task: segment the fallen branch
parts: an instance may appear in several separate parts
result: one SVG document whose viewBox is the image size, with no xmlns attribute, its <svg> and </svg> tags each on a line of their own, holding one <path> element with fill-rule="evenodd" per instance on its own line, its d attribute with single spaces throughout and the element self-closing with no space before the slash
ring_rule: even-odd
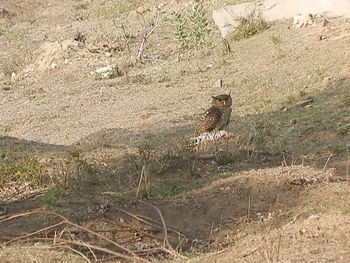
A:
<svg viewBox="0 0 350 263">
<path fill-rule="evenodd" d="M 173 255 L 178 257 L 185 258 L 175 251 L 171 245 L 168 239 L 168 233 L 165 221 L 159 208 L 154 205 L 141 200 L 139 200 L 140 203 L 151 206 L 152 207 L 156 210 L 159 215 L 163 225 L 164 233 L 164 242 L 163 240 L 164 249 L 168 250 L 167 251 L 168 253 L 173 254 Z M 169 248 L 170 249 L 166 249 L 166 246 Z"/>
<path fill-rule="evenodd" d="M 132 255 L 133 256 L 129 256 L 116 252 L 103 248 L 92 245 L 87 245 L 86 243 L 68 240 L 63 239 L 55 237 L 53 238 L 48 238 L 44 240 L 49 240 L 53 241 L 55 245 L 60 241 L 64 241 L 65 243 L 83 246 L 111 254 L 118 257 L 133 261 L 138 260 L 138 262 L 144 262 L 149 263 L 149 261 L 139 257 L 132 251 L 109 239 L 102 235 L 95 232 L 91 230 L 76 224 L 70 221 L 65 217 L 54 212 L 51 212 L 39 210 L 35 210 L 29 212 L 23 213 L 5 218 L 0 220 L 0 223 L 3 222 L 22 217 L 37 214 L 43 214 L 52 215 L 58 217 L 62 219 L 62 221 L 53 225 L 44 228 L 28 234 L 21 236 L 17 237 L 6 242 L 4 246 L 10 243 L 17 242 L 25 238 L 30 237 L 34 235 L 53 228 L 63 224 L 67 224 L 72 226 L 85 232 L 87 232 L 103 240 Z M 38 240 L 38 238 L 32 238 L 31 240 L 35 239 Z"/>
<path fill-rule="evenodd" d="M 154 26 L 148 30 L 146 30 L 143 36 L 142 42 L 141 43 L 139 49 L 138 48 L 137 60 L 141 62 L 143 61 L 143 55 L 146 43 L 151 34 L 160 26 L 159 22 L 160 14 L 160 9 L 158 9 L 157 14 L 156 20 Z"/>
</svg>

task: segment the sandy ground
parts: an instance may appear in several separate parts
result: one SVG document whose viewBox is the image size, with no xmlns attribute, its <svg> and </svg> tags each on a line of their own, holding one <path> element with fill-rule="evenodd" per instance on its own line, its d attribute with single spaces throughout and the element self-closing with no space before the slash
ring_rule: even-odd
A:
<svg viewBox="0 0 350 263">
<path fill-rule="evenodd" d="M 309 262 L 330 262 L 348 262 L 349 196 L 347 182 L 321 180 L 333 166 L 337 176 L 349 175 L 348 149 L 350 62 L 350 24 L 346 18 L 330 18 L 328 26 L 318 21 L 304 28 L 293 28 L 290 20 L 274 22 L 269 29 L 253 37 L 237 42 L 223 42 L 218 31 L 210 21 L 212 32 L 206 44 L 199 49 L 179 50 L 173 36 L 173 28 L 164 26 L 150 38 L 145 51 L 149 59 L 141 63 L 134 60 L 145 29 L 139 14 L 131 6 L 130 13 L 119 14 L 112 4 L 126 1 L 19 1 L 3 0 L 1 5 L 13 15 L 0 17 L 0 146 L 4 163 L 21 156 L 37 158 L 51 177 L 66 180 L 73 191 L 60 199 L 59 205 L 64 213 L 76 215 L 84 224 L 87 217 L 98 228 L 102 216 L 96 212 L 96 206 L 109 202 L 106 214 L 120 221 L 119 207 L 124 203 L 127 209 L 159 219 L 159 215 L 150 206 L 134 205 L 134 191 L 138 183 L 142 161 L 137 143 L 149 134 L 157 134 L 155 141 L 156 157 L 170 157 L 169 169 L 162 173 L 152 172 L 152 190 L 156 189 L 150 201 L 161 208 L 168 224 L 185 231 L 189 236 L 189 246 L 198 242 L 197 251 L 220 251 L 228 245 L 233 247 L 209 257 L 208 262 L 232 262 L 232 258 L 239 254 L 238 262 Z M 228 165 L 218 165 L 219 160 L 206 160 L 197 162 L 198 170 L 192 171 L 191 152 L 184 148 L 183 139 L 190 137 L 198 119 L 210 103 L 211 95 L 230 92 L 234 99 L 233 116 L 230 128 L 237 135 L 227 148 L 229 154 Z M 25 199 L 11 202 L 9 214 L 44 206 L 40 198 Z M 90 72 L 110 64 L 117 64 L 122 73 L 111 79 L 97 79 Z M 317 5 L 317 12 L 331 11 L 340 4 L 348 5 L 349 1 L 326 1 Z M 188 1 L 169 1 L 164 18 L 174 10 L 185 10 Z M 304 12 L 306 6 L 289 0 L 282 11 Z M 156 13 L 154 8 L 156 1 L 147 2 L 145 16 L 150 25 Z M 29 232 L 27 224 L 9 223 L 16 234 Z M 312 104 L 301 108 L 295 105 L 311 96 Z M 9 254 L 14 254 L 12 248 L 1 251 L 0 256 L 7 259 Z M 34 249 L 32 257 L 43 258 L 43 253 Z M 35 219 L 30 226 L 35 230 L 41 222 Z M 214 7 L 207 1 L 208 18 Z M 85 40 L 76 40 L 77 32 L 85 36 Z M 122 24 L 130 37 L 123 38 Z M 163 240 L 163 231 L 158 229 L 155 233 Z M 223 5 L 225 1 L 215 1 L 215 8 Z M 61 256 L 55 253 L 52 262 Z M 157 164 L 162 164 L 163 159 L 159 158 Z M 196 262 L 206 262 L 206 257 Z M 71 187 L 68 179 L 74 179 Z"/>
</svg>

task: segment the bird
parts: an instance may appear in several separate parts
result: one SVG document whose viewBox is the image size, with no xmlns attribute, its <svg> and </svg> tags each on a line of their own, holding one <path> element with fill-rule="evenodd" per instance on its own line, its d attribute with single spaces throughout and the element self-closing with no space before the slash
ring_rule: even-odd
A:
<svg viewBox="0 0 350 263">
<path fill-rule="evenodd" d="M 230 93 L 228 94 L 221 94 L 216 96 L 212 96 L 212 106 L 206 110 L 198 124 L 195 130 L 195 136 L 198 136 L 204 133 L 217 132 L 225 129 L 230 122 L 230 120 L 232 109 L 232 99 Z"/>
</svg>

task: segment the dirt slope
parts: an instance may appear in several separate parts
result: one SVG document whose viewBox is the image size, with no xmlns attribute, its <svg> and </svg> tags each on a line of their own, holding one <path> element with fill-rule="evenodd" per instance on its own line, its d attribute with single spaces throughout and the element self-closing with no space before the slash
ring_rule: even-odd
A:
<svg viewBox="0 0 350 263">
<path fill-rule="evenodd" d="M 0 207 L 7 206 L 6 215 L 0 215 L 0 262 L 65 262 L 95 261 L 114 262 L 122 258 L 114 254 L 130 255 L 153 261 L 198 262 L 349 262 L 349 220 L 350 66 L 350 24 L 348 19 L 327 17 L 329 25 L 318 19 L 305 28 L 293 28 L 291 20 L 275 21 L 265 30 L 251 37 L 236 41 L 230 38 L 224 42 L 210 18 L 212 9 L 238 1 L 204 1 L 203 10 L 209 22 L 210 32 L 204 37 L 204 45 L 194 48 L 181 48 L 175 38 L 176 29 L 169 18 L 174 10 L 188 15 L 192 8 L 188 1 L 139 1 L 37 0 L 17 1 L 3 0 L 0 5 Z M 231 92 L 233 99 L 232 119 L 229 129 L 234 137 L 190 152 L 187 145 L 197 121 L 210 104 L 211 96 Z M 29 243 L 23 235 L 57 223 L 58 217 L 47 212 L 54 211 L 66 217 L 65 225 L 32 235 Z M 161 24 L 147 39 L 141 62 L 136 59 L 145 35 L 157 22 L 158 8 Z M 106 67 L 111 67 L 108 78 L 96 72 Z M 74 241 L 100 248 L 92 252 L 90 247 L 75 243 L 67 248 Z M 33 210 L 41 213 L 29 216 L 16 216 Z M 81 231 L 71 228 L 72 223 L 82 227 Z M 118 242 L 123 249 L 116 249 L 114 242 Z M 141 174 L 150 181 L 139 179 Z M 168 229 L 162 223 L 162 216 Z"/>
</svg>

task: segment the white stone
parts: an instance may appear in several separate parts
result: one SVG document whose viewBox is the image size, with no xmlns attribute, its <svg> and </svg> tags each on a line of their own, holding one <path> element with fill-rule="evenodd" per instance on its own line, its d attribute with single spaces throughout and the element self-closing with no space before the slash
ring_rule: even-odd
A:
<svg viewBox="0 0 350 263">
<path fill-rule="evenodd" d="M 239 18 L 246 16 L 255 10 L 255 13 L 261 13 L 262 17 L 267 21 L 271 21 L 283 19 L 289 19 L 299 15 L 306 16 L 310 14 L 317 15 L 322 14 L 330 17 L 335 16 L 339 16 L 350 17 L 350 0 L 307 0 L 309 1 L 301 0 L 267 0 L 260 2 L 255 2 L 243 3 L 235 5 L 225 6 L 219 9 L 213 11 L 212 16 L 215 24 L 219 29 L 223 38 L 226 38 L 230 33 L 234 31 L 239 22 Z"/>
</svg>

